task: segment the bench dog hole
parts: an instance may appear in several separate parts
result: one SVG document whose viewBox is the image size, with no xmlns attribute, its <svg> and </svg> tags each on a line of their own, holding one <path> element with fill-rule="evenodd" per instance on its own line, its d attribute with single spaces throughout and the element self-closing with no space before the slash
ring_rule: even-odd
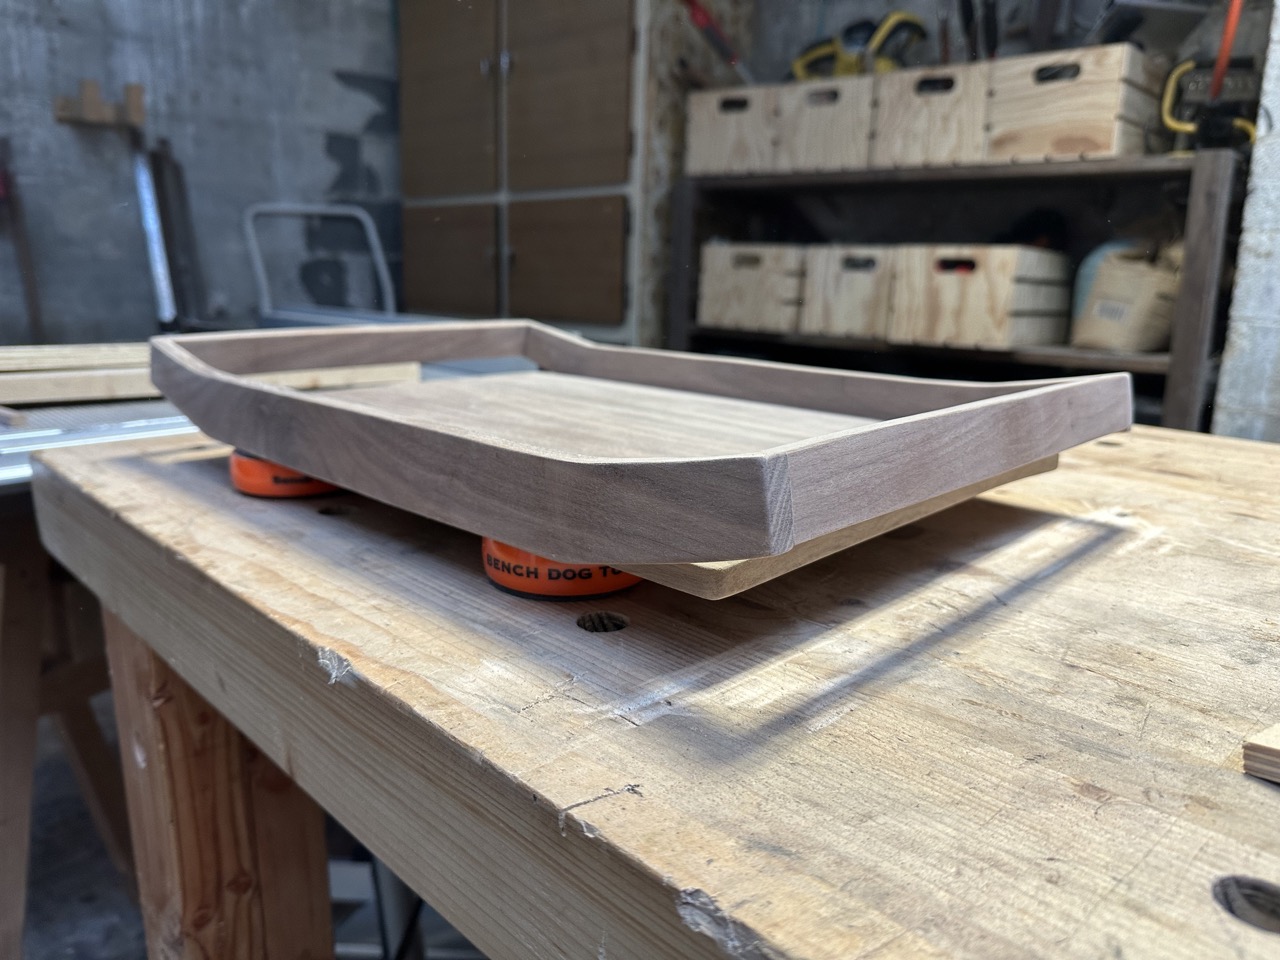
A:
<svg viewBox="0 0 1280 960">
<path fill-rule="evenodd" d="M 629 625 L 629 619 L 624 615 L 619 613 L 606 611 L 596 611 L 579 616 L 576 621 L 577 626 L 591 633 L 620 631 Z"/>
<path fill-rule="evenodd" d="M 1254 878 L 1242 876 L 1224 876 L 1215 881 L 1212 888 L 1214 899 L 1229 913 L 1256 928 L 1273 933 L 1280 933 L 1280 886 Z"/>
</svg>

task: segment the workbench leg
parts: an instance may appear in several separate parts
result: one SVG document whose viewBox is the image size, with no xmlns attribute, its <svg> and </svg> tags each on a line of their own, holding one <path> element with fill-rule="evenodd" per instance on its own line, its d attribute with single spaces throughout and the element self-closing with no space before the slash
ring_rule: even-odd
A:
<svg viewBox="0 0 1280 960">
<path fill-rule="evenodd" d="M 29 518 L 5 518 L 6 552 L 0 586 L 0 957 L 20 958 L 25 914 L 37 724 L 39 712 L 39 677 L 41 650 L 48 627 L 48 560 L 36 537 L 34 522 Z"/>
<path fill-rule="evenodd" d="M 133 871 L 122 777 L 112 751 L 99 725 L 90 701 L 84 700 L 62 704 L 51 716 L 64 744 L 65 753 L 97 831 L 113 864 L 123 875 L 132 879 Z"/>
<path fill-rule="evenodd" d="M 151 960 L 223 957 L 253 960 L 319 960 L 333 956 L 322 810 L 116 617 L 108 612 L 104 616 L 141 908 Z"/>
</svg>

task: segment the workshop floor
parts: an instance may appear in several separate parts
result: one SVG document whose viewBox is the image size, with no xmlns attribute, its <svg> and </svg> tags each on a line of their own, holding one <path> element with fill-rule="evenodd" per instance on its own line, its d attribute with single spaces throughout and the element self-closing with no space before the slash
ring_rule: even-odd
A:
<svg viewBox="0 0 1280 960">
<path fill-rule="evenodd" d="M 47 719 L 40 722 L 35 787 L 28 912 L 24 942 L 26 960 L 136 960 L 146 954 L 140 915 L 127 893 L 124 882 L 111 863 L 93 825 L 56 732 Z M 95 707 L 105 730 L 113 731 L 109 697 L 99 697 Z"/>
</svg>

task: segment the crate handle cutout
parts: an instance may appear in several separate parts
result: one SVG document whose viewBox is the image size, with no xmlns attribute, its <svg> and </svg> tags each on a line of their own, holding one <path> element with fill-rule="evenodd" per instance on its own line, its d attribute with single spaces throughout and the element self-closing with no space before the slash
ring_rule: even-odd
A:
<svg viewBox="0 0 1280 960">
<path fill-rule="evenodd" d="M 925 95 L 946 93 L 953 90 L 956 82 L 954 76 L 931 76 L 920 79 L 915 85 L 916 93 Z"/>
<path fill-rule="evenodd" d="M 977 272 L 977 261 L 971 258 L 938 258 L 935 263 L 935 268 L 938 272 L 947 273 L 967 274 Z"/>
<path fill-rule="evenodd" d="M 839 90 L 836 88 L 823 88 L 809 91 L 806 96 L 807 103 L 813 106 L 821 106 L 835 104 L 839 99 Z"/>
<path fill-rule="evenodd" d="M 871 271 L 875 269 L 877 265 L 877 260 L 872 257 L 847 256 L 842 259 L 842 268 L 847 271 Z"/>
<path fill-rule="evenodd" d="M 742 96 L 732 96 L 722 98 L 719 102 L 719 108 L 721 112 L 730 113 L 744 112 L 749 108 L 750 102 L 749 98 Z"/>
<path fill-rule="evenodd" d="M 1078 78 L 1082 70 L 1078 63 L 1064 63 L 1062 64 L 1051 64 L 1040 67 L 1034 71 L 1034 79 L 1036 83 L 1064 82 Z"/>
<path fill-rule="evenodd" d="M 759 254 L 751 253 L 737 253 L 733 255 L 732 264 L 733 268 L 743 268 L 752 269 L 757 268 L 762 264 L 762 259 Z"/>
</svg>

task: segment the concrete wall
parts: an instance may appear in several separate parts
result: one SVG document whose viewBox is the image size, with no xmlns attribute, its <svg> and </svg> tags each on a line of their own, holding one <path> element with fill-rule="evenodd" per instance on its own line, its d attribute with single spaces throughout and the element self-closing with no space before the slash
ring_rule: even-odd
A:
<svg viewBox="0 0 1280 960">
<path fill-rule="evenodd" d="M 125 82 L 142 83 L 147 93 L 147 139 L 168 138 L 185 173 L 209 299 L 204 312 L 225 323 L 249 324 L 257 304 L 239 222 L 246 205 L 263 200 L 361 201 L 378 213 L 393 247 L 398 249 L 398 173 L 395 98 L 396 61 L 393 0 L 25 0 L 0 0 L 0 91 L 0 135 L 12 139 L 14 173 L 25 203 L 48 338 L 56 343 L 137 339 L 155 332 L 153 298 L 124 135 L 118 132 L 55 124 L 51 109 L 56 95 L 75 94 L 80 79 L 97 79 L 108 98 L 118 100 Z M 26 326 L 10 236 L 0 229 L 0 343 L 25 342 Z M 324 232 L 306 233 L 296 224 L 281 241 L 298 247 L 285 283 L 300 291 L 302 260 L 313 261 L 309 278 L 342 269 Z"/>
<path fill-rule="evenodd" d="M 1246 200 L 1228 334 L 1214 410 L 1213 432 L 1247 438 L 1280 441 L 1280 132 L 1273 130 L 1260 136 L 1254 150 Z M 1274 124 L 1280 117 L 1280 16 L 1271 22 L 1268 60 L 1265 68 L 1262 101 Z"/>
</svg>

